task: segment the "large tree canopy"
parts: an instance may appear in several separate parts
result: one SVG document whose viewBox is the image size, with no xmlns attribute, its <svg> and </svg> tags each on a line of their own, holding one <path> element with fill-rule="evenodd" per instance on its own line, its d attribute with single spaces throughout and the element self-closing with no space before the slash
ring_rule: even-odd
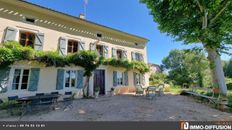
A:
<svg viewBox="0 0 232 130">
<path fill-rule="evenodd" d="M 154 21 L 158 23 L 160 31 L 164 32 L 173 37 L 178 41 L 184 41 L 185 44 L 196 43 L 202 43 L 205 49 L 208 53 L 208 58 L 211 64 L 213 84 L 217 87 L 220 87 L 221 92 L 225 94 L 227 90 L 225 83 L 224 76 L 219 53 L 221 52 L 225 52 L 228 50 L 225 44 L 232 44 L 232 1 L 230 0 L 141 0 L 141 2 L 145 3 L 151 11 L 151 15 L 154 17 Z"/>
</svg>

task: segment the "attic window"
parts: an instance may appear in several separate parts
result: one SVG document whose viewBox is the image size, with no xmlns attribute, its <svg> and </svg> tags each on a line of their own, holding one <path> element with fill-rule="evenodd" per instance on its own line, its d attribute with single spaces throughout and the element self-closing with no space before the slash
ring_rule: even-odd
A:
<svg viewBox="0 0 232 130">
<path fill-rule="evenodd" d="M 97 37 L 101 38 L 102 36 L 102 34 L 98 33 L 97 32 Z"/>
<path fill-rule="evenodd" d="M 25 20 L 26 22 L 35 23 L 35 19 L 34 18 L 30 18 L 26 17 Z"/>
<path fill-rule="evenodd" d="M 135 43 L 136 46 L 138 46 L 138 43 Z"/>
</svg>

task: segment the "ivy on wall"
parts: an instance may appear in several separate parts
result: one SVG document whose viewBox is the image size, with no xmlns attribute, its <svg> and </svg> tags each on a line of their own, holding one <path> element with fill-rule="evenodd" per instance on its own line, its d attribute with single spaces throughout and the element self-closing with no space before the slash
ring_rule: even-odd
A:
<svg viewBox="0 0 232 130">
<path fill-rule="evenodd" d="M 1 44 L 0 49 L 0 68 L 3 68 L 8 66 L 12 64 L 17 61 L 27 60 L 30 61 L 36 61 L 44 64 L 48 67 L 54 66 L 57 67 L 63 67 L 73 65 L 80 66 L 84 68 L 85 70 L 85 76 L 87 76 L 91 75 L 91 72 L 95 70 L 99 65 L 110 65 L 110 66 L 126 68 L 127 70 L 131 70 L 132 69 L 137 70 L 141 73 L 145 73 L 149 71 L 149 68 L 146 63 L 138 61 L 133 61 L 129 62 L 128 60 L 120 60 L 111 58 L 107 59 L 100 57 L 93 51 L 83 51 L 65 56 L 60 56 L 58 52 L 54 51 L 36 51 L 29 47 L 25 47 L 21 46 L 18 42 L 11 41 L 6 43 Z"/>
</svg>

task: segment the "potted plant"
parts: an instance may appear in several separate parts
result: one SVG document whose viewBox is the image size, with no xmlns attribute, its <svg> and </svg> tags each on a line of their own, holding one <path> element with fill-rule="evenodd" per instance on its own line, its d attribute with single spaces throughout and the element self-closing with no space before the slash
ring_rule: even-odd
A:
<svg viewBox="0 0 232 130">
<path fill-rule="evenodd" d="M 100 86 L 97 86 L 97 88 L 96 86 L 94 90 L 95 94 L 95 98 L 98 98 L 100 90 Z"/>
</svg>

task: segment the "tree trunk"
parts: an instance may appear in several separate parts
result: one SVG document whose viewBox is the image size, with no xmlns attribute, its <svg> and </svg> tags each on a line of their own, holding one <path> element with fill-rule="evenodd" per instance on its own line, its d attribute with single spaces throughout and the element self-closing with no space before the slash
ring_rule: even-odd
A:
<svg viewBox="0 0 232 130">
<path fill-rule="evenodd" d="M 225 94 L 227 93 L 227 87 L 225 83 L 225 79 L 222 65 L 220 57 L 216 50 L 217 49 L 207 48 L 206 49 L 208 53 L 208 59 L 210 62 L 210 67 L 212 74 L 213 84 L 214 86 L 218 86 L 220 89 L 220 93 Z"/>
<path fill-rule="evenodd" d="M 87 75 L 84 86 L 82 92 L 83 90 L 83 97 L 88 97 L 89 95 L 89 85 L 90 77 L 88 76 Z M 87 92 L 85 91 L 87 88 Z"/>
</svg>

